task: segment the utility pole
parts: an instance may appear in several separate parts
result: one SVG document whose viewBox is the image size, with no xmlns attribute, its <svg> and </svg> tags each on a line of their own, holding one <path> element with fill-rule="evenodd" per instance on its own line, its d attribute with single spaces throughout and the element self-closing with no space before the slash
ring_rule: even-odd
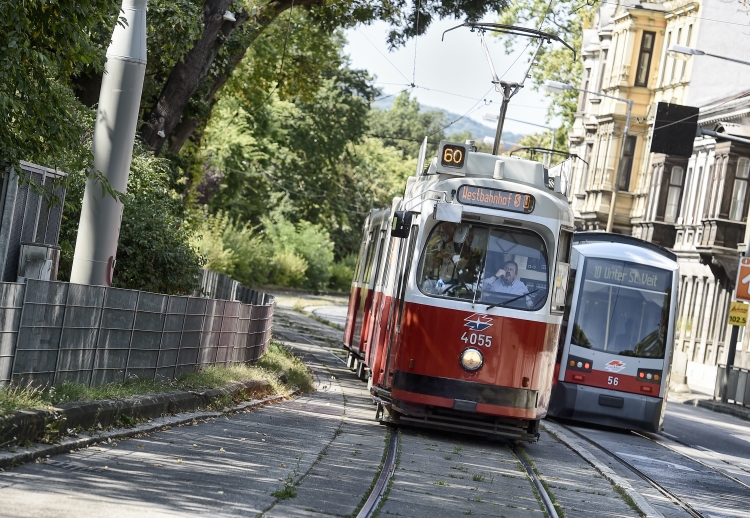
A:
<svg viewBox="0 0 750 518">
<path fill-rule="evenodd" d="M 109 183 L 114 190 L 125 194 L 127 186 L 146 66 L 146 16 L 147 0 L 123 0 L 120 16 L 125 18 L 127 24 L 117 23 L 106 55 L 107 59 L 100 94 L 93 141 L 94 167 Z M 86 184 L 71 274 L 71 283 L 90 285 L 111 286 L 123 209 L 123 204 L 107 192 L 96 177 L 92 176 Z"/>
</svg>

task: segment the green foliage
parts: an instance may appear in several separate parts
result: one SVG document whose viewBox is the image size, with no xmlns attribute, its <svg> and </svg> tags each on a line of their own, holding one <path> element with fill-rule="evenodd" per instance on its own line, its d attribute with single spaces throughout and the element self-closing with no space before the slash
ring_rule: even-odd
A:
<svg viewBox="0 0 750 518">
<path fill-rule="evenodd" d="M 197 288 L 202 259 L 189 244 L 189 233 L 182 224 L 183 207 L 170 187 L 170 175 L 169 162 L 136 144 L 132 161 L 127 193 L 121 198 L 124 206 L 113 286 L 168 294 L 187 294 Z M 68 188 L 60 237 L 61 255 L 60 280 L 69 280 L 87 174 L 87 162 L 80 156 L 70 155 L 68 159 Z"/>
<path fill-rule="evenodd" d="M 331 267 L 331 276 L 329 282 L 329 287 L 334 290 L 347 292 L 350 290 L 357 258 L 356 254 L 350 254 L 333 263 Z"/>
<path fill-rule="evenodd" d="M 331 273 L 330 269 L 334 258 L 333 249 L 334 245 L 325 229 L 302 219 L 295 225 L 285 217 L 291 209 L 290 205 L 281 203 L 279 207 L 261 219 L 264 229 L 265 238 L 271 249 L 273 258 L 269 278 L 273 284 L 293 286 L 297 285 L 316 290 L 323 289 L 327 286 Z M 303 272 L 304 278 L 300 279 L 299 274 Z"/>
<path fill-rule="evenodd" d="M 276 208 L 260 219 L 260 225 L 256 228 L 232 220 L 228 213 L 220 212 L 215 215 L 205 215 L 193 238 L 193 244 L 207 259 L 206 268 L 230 276 L 246 285 L 272 284 L 281 286 L 300 287 L 317 290 L 327 287 L 331 274 L 334 245 L 327 231 L 322 227 L 303 220 L 294 223 L 287 216 L 293 209 L 288 199 L 276 196 Z"/>
<path fill-rule="evenodd" d="M 536 58 L 537 64 L 531 70 L 531 77 L 536 89 L 540 88 L 547 79 L 579 86 L 583 69 L 583 63 L 580 57 L 583 29 L 591 23 L 597 5 L 582 4 L 577 0 L 563 0 L 551 3 L 545 0 L 516 0 L 499 17 L 499 23 L 514 25 L 527 25 L 536 27 L 560 37 L 575 49 L 577 54 L 575 58 L 570 50 L 558 44 L 542 46 Z M 558 143 L 562 143 L 561 149 L 567 149 L 567 131 L 572 125 L 578 102 L 578 92 L 574 90 L 567 90 L 560 94 L 551 94 L 554 101 L 550 104 L 548 118 L 558 115 L 563 119 L 563 131 L 558 133 Z M 516 40 L 506 37 L 509 49 Z M 549 145 L 550 136 L 546 136 Z"/>
<path fill-rule="evenodd" d="M 100 65 L 104 53 L 102 45 L 93 38 L 90 27 L 100 24 L 113 26 L 118 4 L 112 0 L 84 0 L 73 2 L 54 0 L 29 0 L 21 3 L 8 1 L 0 2 L 0 106 L 4 121 L 0 126 L 0 148 L 3 160 L 16 163 L 20 160 L 38 160 L 43 157 L 52 158 L 48 165 L 56 165 L 55 157 L 81 145 L 79 135 L 85 130 L 86 118 L 82 105 L 76 100 L 68 83 L 69 77 L 83 64 Z"/>
<path fill-rule="evenodd" d="M 444 129 L 448 122 L 444 113 L 439 111 L 420 112 L 419 102 L 415 99 L 411 99 L 409 92 L 403 91 L 397 97 L 389 110 L 373 110 L 371 115 L 370 128 L 370 133 L 380 137 L 384 145 L 396 148 L 401 150 L 404 158 L 417 158 L 423 138 L 429 134 L 428 154 L 436 154 L 439 141 L 445 139 Z"/>
</svg>

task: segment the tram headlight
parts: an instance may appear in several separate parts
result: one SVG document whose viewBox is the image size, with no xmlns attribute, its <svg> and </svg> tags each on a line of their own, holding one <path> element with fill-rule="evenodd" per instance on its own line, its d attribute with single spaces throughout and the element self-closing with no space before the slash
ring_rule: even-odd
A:
<svg viewBox="0 0 750 518">
<path fill-rule="evenodd" d="M 460 363 L 462 367 L 466 370 L 470 372 L 474 372 L 481 368 L 484 361 L 482 353 L 478 349 L 474 348 L 466 348 L 460 355 Z"/>
</svg>

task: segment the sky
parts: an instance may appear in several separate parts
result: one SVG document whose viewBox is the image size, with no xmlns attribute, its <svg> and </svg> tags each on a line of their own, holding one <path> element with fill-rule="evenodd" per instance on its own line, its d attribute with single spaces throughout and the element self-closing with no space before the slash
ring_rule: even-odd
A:
<svg viewBox="0 0 750 518">
<path fill-rule="evenodd" d="M 388 25 L 380 22 L 346 31 L 348 42 L 346 49 L 354 68 L 367 69 L 376 79 L 376 85 L 386 94 L 396 94 L 413 82 L 418 87 L 411 90 L 421 104 L 442 108 L 462 115 L 469 111 L 468 117 L 494 127 L 495 123 L 481 120 L 485 114 L 498 115 L 502 96 L 493 88 L 489 67 L 481 47 L 479 35 L 466 28 L 457 29 L 445 35 L 445 40 L 441 42 L 442 32 L 462 22 L 453 20 L 437 20 L 432 23 L 427 32 L 416 40 L 409 40 L 405 46 L 389 53 L 386 42 Z M 512 54 L 507 55 L 501 40 L 488 34 L 486 38 L 497 74 L 504 80 L 520 82 L 528 66 L 528 58 L 533 51 L 534 43 L 527 47 L 525 41 L 519 43 Z M 526 86 L 511 100 L 507 117 L 547 126 L 546 113 L 549 100 L 543 93 L 532 90 L 531 80 L 527 80 Z M 534 126 L 508 120 L 504 126 L 508 131 L 526 134 L 545 130 Z M 487 17 L 486 22 L 495 21 L 494 17 Z"/>
</svg>

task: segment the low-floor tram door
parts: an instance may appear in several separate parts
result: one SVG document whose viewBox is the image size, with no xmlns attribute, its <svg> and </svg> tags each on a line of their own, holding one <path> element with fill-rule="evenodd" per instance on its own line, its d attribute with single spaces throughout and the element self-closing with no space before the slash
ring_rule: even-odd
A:
<svg viewBox="0 0 750 518">
<path fill-rule="evenodd" d="M 394 362 L 396 349 L 395 345 L 399 338 L 404 310 L 406 289 L 408 282 L 408 277 L 414 257 L 415 250 L 418 239 L 419 225 L 412 225 L 408 240 L 404 239 L 399 240 L 399 253 L 396 268 L 397 280 L 392 304 L 390 310 L 387 329 L 388 335 L 384 382 L 386 388 L 390 388 L 392 384 L 392 366 Z"/>
</svg>

